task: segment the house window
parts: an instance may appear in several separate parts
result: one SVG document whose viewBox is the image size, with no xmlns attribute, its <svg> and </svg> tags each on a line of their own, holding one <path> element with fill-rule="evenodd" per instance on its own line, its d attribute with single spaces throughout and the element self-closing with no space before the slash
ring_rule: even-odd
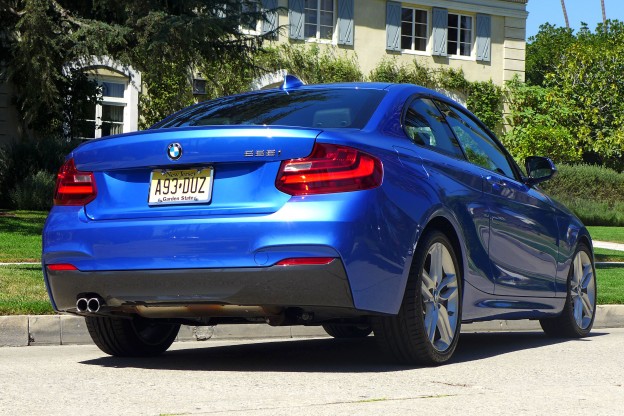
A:
<svg viewBox="0 0 624 416">
<path fill-rule="evenodd" d="M 415 9 L 411 8 L 402 8 L 401 19 L 401 49 L 405 50 L 426 51 L 428 40 L 428 14 L 426 10 Z"/>
<path fill-rule="evenodd" d="M 84 114 L 90 114 L 92 118 L 88 117 L 80 123 L 79 128 L 78 136 L 84 138 L 97 138 L 124 133 L 124 113 L 127 102 L 125 98 L 126 84 L 114 81 L 100 81 L 99 85 L 101 89 L 102 99 L 99 103 L 88 103 Z"/>
<path fill-rule="evenodd" d="M 334 26 L 334 0 L 305 0 L 304 12 L 305 14 L 305 37 L 310 38 L 330 40 L 333 38 Z"/>
<path fill-rule="evenodd" d="M 242 13 L 246 15 L 246 21 L 242 23 L 241 27 L 245 31 L 251 34 L 258 33 L 260 32 L 260 27 L 259 29 L 260 21 L 252 15 L 260 11 L 259 4 L 255 2 L 251 2 L 247 3 L 246 2 L 242 4 Z"/>
<path fill-rule="evenodd" d="M 472 52 L 473 24 L 473 18 L 470 16 L 448 13 L 448 37 L 447 52 L 449 56 L 471 56 Z"/>
</svg>

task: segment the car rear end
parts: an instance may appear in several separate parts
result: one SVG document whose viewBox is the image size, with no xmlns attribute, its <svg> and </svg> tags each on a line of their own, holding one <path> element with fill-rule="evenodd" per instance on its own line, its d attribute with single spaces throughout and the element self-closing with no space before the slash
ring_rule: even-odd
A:
<svg viewBox="0 0 624 416">
<path fill-rule="evenodd" d="M 58 176 L 54 205 L 43 232 L 43 266 L 49 293 L 56 310 L 90 316 L 136 316 L 192 322 L 267 321 L 275 325 L 362 315 L 375 308 L 367 299 L 356 294 L 371 284 L 360 272 L 366 264 L 364 245 L 370 245 L 374 226 L 379 220 L 378 207 L 383 179 L 383 157 L 341 142 L 341 129 L 353 135 L 366 123 L 386 93 L 377 87 L 367 98 L 375 100 L 359 124 L 338 96 L 336 109 L 321 95 L 310 97 L 303 93 L 295 103 L 282 105 L 282 112 L 254 110 L 287 124 L 279 126 L 266 123 L 237 124 L 228 101 L 212 107 L 210 118 L 199 111 L 202 107 L 191 107 L 180 117 L 164 121 L 155 129 L 86 143 L 69 155 Z M 258 94 L 233 98 L 250 101 L 247 110 L 263 102 Z M 292 117 L 296 113 L 310 117 L 306 124 Z M 269 103 L 284 98 L 279 92 Z"/>
</svg>

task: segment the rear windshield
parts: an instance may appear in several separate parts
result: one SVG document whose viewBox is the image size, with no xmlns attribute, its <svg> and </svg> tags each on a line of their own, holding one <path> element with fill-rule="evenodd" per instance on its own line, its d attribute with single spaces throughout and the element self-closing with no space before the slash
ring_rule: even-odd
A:
<svg viewBox="0 0 624 416">
<path fill-rule="evenodd" d="M 362 89 L 309 89 L 294 91 L 269 91 L 215 99 L 186 109 L 156 124 L 151 128 L 167 128 L 189 126 L 233 125 L 275 125 L 320 128 L 353 128 L 360 129 L 365 126 L 385 94 L 384 90 Z"/>
</svg>

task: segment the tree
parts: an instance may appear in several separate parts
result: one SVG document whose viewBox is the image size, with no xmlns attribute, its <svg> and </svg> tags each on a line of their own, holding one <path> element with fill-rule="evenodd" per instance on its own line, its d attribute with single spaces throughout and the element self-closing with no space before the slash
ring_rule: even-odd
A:
<svg viewBox="0 0 624 416">
<path fill-rule="evenodd" d="M 605 4 L 604 0 L 601 0 L 601 4 L 602 14 L 603 24 L 606 24 L 607 19 L 606 16 Z"/>
<path fill-rule="evenodd" d="M 544 81 L 545 75 L 554 71 L 565 55 L 568 48 L 576 39 L 571 29 L 559 27 L 547 23 L 540 26 L 539 31 L 535 36 L 529 38 L 527 45 L 526 58 L 526 82 L 532 85 L 543 85 Z"/>
<path fill-rule="evenodd" d="M 277 10 L 260 12 L 249 1 L 211 0 L 188 0 L 180 1 L 152 0 L 146 1 L 88 0 L 0 0 L 0 37 L 3 41 L 3 56 L 8 56 L 7 62 L 9 77 L 15 88 L 17 106 L 25 125 L 37 136 L 61 134 L 82 101 L 90 99 L 98 92 L 84 75 L 79 64 L 88 62 L 95 56 L 107 56 L 124 65 L 130 65 L 141 72 L 147 82 L 160 80 L 163 74 L 174 74 L 176 79 L 147 90 L 154 99 L 160 94 L 176 97 L 170 106 L 163 106 L 154 117 L 161 117 L 188 103 L 189 84 L 181 81 L 192 67 L 201 62 L 210 64 L 228 60 L 244 67 L 253 67 L 253 56 L 275 32 L 270 32 L 257 36 L 248 35 L 240 28 L 249 26 Z M 75 96 L 82 90 L 82 98 Z"/>
<path fill-rule="evenodd" d="M 580 158 L 587 162 L 604 165 L 619 170 L 624 170 L 624 81 L 621 76 L 624 71 L 624 22 L 607 20 L 606 24 L 600 23 L 593 33 L 585 24 L 575 36 L 569 29 L 543 25 L 527 47 L 527 82 L 530 86 L 509 85 L 510 120 L 511 131 L 505 139 L 516 156 L 524 156 L 527 151 L 542 149 L 559 161 L 574 161 Z"/>
</svg>

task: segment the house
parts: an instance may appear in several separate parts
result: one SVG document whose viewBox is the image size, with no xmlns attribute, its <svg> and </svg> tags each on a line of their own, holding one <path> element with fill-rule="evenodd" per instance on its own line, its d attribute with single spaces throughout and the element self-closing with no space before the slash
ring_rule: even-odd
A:
<svg viewBox="0 0 624 416">
<path fill-rule="evenodd" d="M 492 81 L 500 86 L 517 75 L 524 79 L 526 35 L 527 0 L 407 0 L 402 2 L 378 0 L 263 0 L 262 5 L 267 10 L 278 6 L 285 9 L 278 16 L 263 23 L 263 30 L 269 30 L 277 24 L 287 28 L 278 38 L 278 42 L 328 44 L 356 55 L 363 72 L 367 75 L 382 59 L 393 58 L 406 63 L 416 59 L 422 64 L 432 67 L 441 66 L 463 70 L 467 79 L 473 81 Z"/>
<path fill-rule="evenodd" d="M 332 46 L 348 54 L 355 54 L 364 74 L 368 73 L 384 59 L 395 59 L 403 63 L 409 63 L 416 59 L 422 64 L 431 67 L 461 68 L 469 81 L 492 81 L 500 86 L 517 75 L 524 79 L 526 35 L 527 0 L 407 0 L 402 2 L 379 0 L 259 0 L 258 5 L 267 11 L 281 7 L 277 13 L 269 13 L 266 20 L 258 22 L 255 28 L 245 28 L 252 33 L 260 33 L 283 27 L 274 42 L 297 44 L 315 44 Z M 107 59 L 96 59 L 85 66 L 102 87 L 103 101 L 93 107 L 93 118 L 85 120 L 82 130 L 82 137 L 93 138 L 136 130 L 138 123 L 138 103 L 141 86 L 141 74 L 129 67 L 122 67 Z M 0 144 L 19 136 L 17 114 L 11 103 L 11 86 L 0 78 Z M 201 89 L 201 80 L 195 80 L 193 87 L 197 93 Z"/>
</svg>

